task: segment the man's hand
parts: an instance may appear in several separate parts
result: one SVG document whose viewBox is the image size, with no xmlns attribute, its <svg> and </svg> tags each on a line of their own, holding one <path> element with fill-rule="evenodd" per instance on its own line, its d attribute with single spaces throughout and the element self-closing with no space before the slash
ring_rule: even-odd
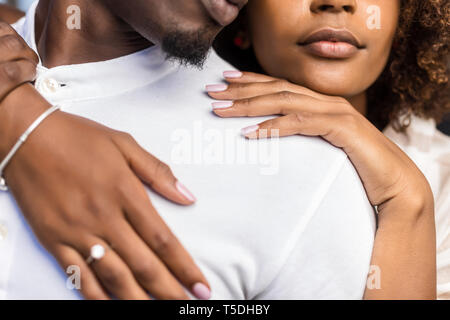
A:
<svg viewBox="0 0 450 320">
<path fill-rule="evenodd" d="M 0 102 L 13 90 L 23 84 L 34 80 L 36 73 L 36 67 L 39 61 L 38 57 L 36 54 L 15 31 L 9 24 L 0 21 Z"/>
<path fill-rule="evenodd" d="M 190 256 L 162 220 L 152 205 L 142 181 L 168 199 L 182 205 L 191 205 L 196 199 L 177 180 L 167 166 L 141 148 L 128 134 L 118 132 L 86 119 L 58 111 L 45 120 L 33 133 L 14 157 L 5 171 L 5 178 L 23 213 L 38 238 L 48 251 L 54 255 L 64 269 L 71 265 L 78 265 L 81 270 L 82 294 L 89 299 L 107 299 L 112 296 L 121 299 L 146 299 L 150 296 L 159 299 L 188 299 L 182 285 L 192 292 L 197 298 L 209 299 L 208 283 Z M 0 158 L 6 154 L 22 131 L 40 114 L 50 106 L 31 86 L 26 85 L 17 89 L 6 98 L 0 107 L 5 109 L 0 114 Z M 91 247 L 97 243 L 109 248 L 103 258 L 88 265 L 85 260 L 90 254 Z"/>
</svg>

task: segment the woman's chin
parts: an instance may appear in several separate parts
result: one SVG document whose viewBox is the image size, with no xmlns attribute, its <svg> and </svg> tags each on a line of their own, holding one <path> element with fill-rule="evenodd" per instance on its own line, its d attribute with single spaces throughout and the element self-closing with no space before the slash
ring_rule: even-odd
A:
<svg viewBox="0 0 450 320">
<path fill-rule="evenodd" d="M 360 94 L 366 90 L 359 87 L 357 88 L 353 86 L 346 85 L 345 83 L 339 82 L 330 81 L 326 82 L 320 81 L 321 82 L 313 81 L 307 81 L 302 85 L 309 89 L 325 95 L 334 96 L 347 97 L 345 98 L 356 96 Z"/>
</svg>

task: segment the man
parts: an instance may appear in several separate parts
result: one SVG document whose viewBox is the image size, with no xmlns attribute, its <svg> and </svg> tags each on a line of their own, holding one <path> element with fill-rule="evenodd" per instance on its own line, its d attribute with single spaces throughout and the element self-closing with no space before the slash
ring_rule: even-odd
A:
<svg viewBox="0 0 450 320">
<path fill-rule="evenodd" d="M 211 285 L 213 298 L 232 299 L 362 298 L 369 264 L 375 226 L 373 212 L 357 174 L 343 152 L 318 139 L 300 137 L 271 141 L 247 141 L 237 134 L 248 122 L 244 119 L 220 120 L 211 115 L 208 100 L 200 89 L 206 84 L 219 82 L 222 71 L 231 68 L 213 53 L 201 71 L 177 64 L 166 57 L 201 66 L 214 37 L 223 25 L 235 18 L 239 8 L 226 1 L 159 1 L 137 0 L 130 3 L 116 0 L 95 1 L 77 1 L 83 15 L 81 30 L 74 31 L 66 29 L 64 15 L 71 1 L 56 1 L 46 0 L 34 5 L 25 18 L 14 26 L 34 50 L 39 51 L 43 65 L 51 69 L 40 67 L 35 87 L 53 104 L 61 104 L 63 111 L 88 118 L 112 128 L 132 134 L 141 145 L 166 162 L 186 181 L 200 198 L 197 205 L 183 209 L 151 194 L 154 205 L 171 228 L 195 259 Z M 23 221 L 9 194 L 1 194 L 0 201 L 4 220 L 12 227 L 15 238 L 6 244 L 8 264 L 1 272 L 8 275 L 4 289 L 6 298 L 76 298 L 77 292 L 66 288 L 66 277 L 36 242 Z M 107 250 L 104 257 L 89 266 L 97 273 L 108 260 L 127 260 L 129 251 L 141 250 L 129 245 L 131 239 L 123 235 L 113 243 L 103 242 Z M 139 298 L 146 288 L 125 270 L 123 291 L 133 291 Z M 80 262 L 79 257 L 67 253 L 65 265 L 76 266 Z M 112 224 L 104 223 L 117 234 L 127 234 L 126 230 Z M 88 248 L 104 239 L 86 239 L 83 247 Z M 60 135 L 75 132 L 63 127 Z M 146 258 L 142 257 L 140 263 L 146 266 Z M 90 271 L 83 268 L 82 277 Z M 122 184 L 120 178 L 112 184 Z M 76 248 L 86 256 L 86 250 Z M 56 146 L 49 141 L 49 149 Z"/>
</svg>

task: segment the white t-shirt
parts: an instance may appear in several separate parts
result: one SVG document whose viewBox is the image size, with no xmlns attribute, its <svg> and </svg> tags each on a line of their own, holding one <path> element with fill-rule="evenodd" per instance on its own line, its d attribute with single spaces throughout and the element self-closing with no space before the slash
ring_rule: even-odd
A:
<svg viewBox="0 0 450 320">
<path fill-rule="evenodd" d="M 402 148 L 423 172 L 430 184 L 433 191 L 435 202 L 436 231 L 437 249 L 437 291 L 438 299 L 450 299 L 450 137 L 437 130 L 435 121 L 431 120 L 425 120 L 417 117 L 413 117 L 410 124 L 405 133 L 399 133 L 394 131 L 392 127 L 388 127 L 384 132 L 384 134 Z"/>
<path fill-rule="evenodd" d="M 221 81 L 222 72 L 231 68 L 213 52 L 202 71 L 179 66 L 166 60 L 159 47 L 153 47 L 134 54 L 109 61 L 57 67 L 49 70 L 40 66 L 36 87 L 50 102 L 62 104 L 64 110 L 93 120 L 115 129 L 131 133 L 142 146 L 171 166 L 175 174 L 199 199 L 191 208 L 175 205 L 148 191 L 157 210 L 192 255 L 211 284 L 213 299 L 362 299 L 369 267 L 375 231 L 375 215 L 357 173 L 343 151 L 333 147 L 322 139 L 298 136 L 271 140 L 249 141 L 240 136 L 240 129 L 258 121 L 250 118 L 220 119 L 212 114 L 210 100 L 203 91 L 205 85 Z M 78 292 L 66 289 L 66 276 L 53 259 L 38 243 L 24 220 L 11 195 L 3 192 L 0 196 L 0 217 L 7 234 L 0 243 L 0 298 L 70 299 L 79 297 Z M 32 48 L 36 49 L 34 38 L 34 5 L 25 17 L 14 26 Z"/>
</svg>

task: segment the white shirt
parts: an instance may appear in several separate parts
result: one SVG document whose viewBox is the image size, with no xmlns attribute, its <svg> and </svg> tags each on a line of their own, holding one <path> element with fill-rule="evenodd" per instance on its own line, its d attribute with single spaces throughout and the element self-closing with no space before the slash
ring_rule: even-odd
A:
<svg viewBox="0 0 450 320">
<path fill-rule="evenodd" d="M 142 146 L 171 166 L 175 174 L 199 199 L 191 208 L 177 206 L 148 191 L 153 204 L 193 257 L 211 284 L 213 299 L 360 299 L 364 291 L 369 268 L 375 231 L 375 216 L 359 177 L 344 152 L 317 138 L 295 136 L 279 140 L 248 141 L 239 135 L 240 129 L 256 122 L 254 118 L 220 119 L 212 114 L 210 100 L 203 91 L 205 85 L 222 81 L 222 71 L 232 68 L 212 52 L 203 71 L 179 66 L 166 60 L 159 47 L 153 47 L 137 53 L 109 61 L 57 67 L 52 69 L 40 67 L 37 82 L 38 89 L 50 102 L 62 104 L 64 110 L 93 120 L 115 129 L 131 133 Z M 9 299 L 71 299 L 79 297 L 78 292 L 66 289 L 66 276 L 53 259 L 38 243 L 22 217 L 10 194 L 3 192 L 0 196 L 1 219 L 8 230 L 7 236 L 0 243 L 0 296 Z M 36 50 L 34 38 L 34 4 L 28 14 L 14 26 L 32 48 Z"/>
<path fill-rule="evenodd" d="M 437 245 L 437 294 L 439 299 L 450 299 L 450 137 L 449 137 L 437 130 L 435 121 L 431 120 L 425 120 L 417 117 L 413 117 L 410 125 L 404 134 L 395 132 L 391 126 L 385 130 L 384 134 L 403 149 L 423 172 L 430 184 L 435 198 L 436 235 Z"/>
</svg>

